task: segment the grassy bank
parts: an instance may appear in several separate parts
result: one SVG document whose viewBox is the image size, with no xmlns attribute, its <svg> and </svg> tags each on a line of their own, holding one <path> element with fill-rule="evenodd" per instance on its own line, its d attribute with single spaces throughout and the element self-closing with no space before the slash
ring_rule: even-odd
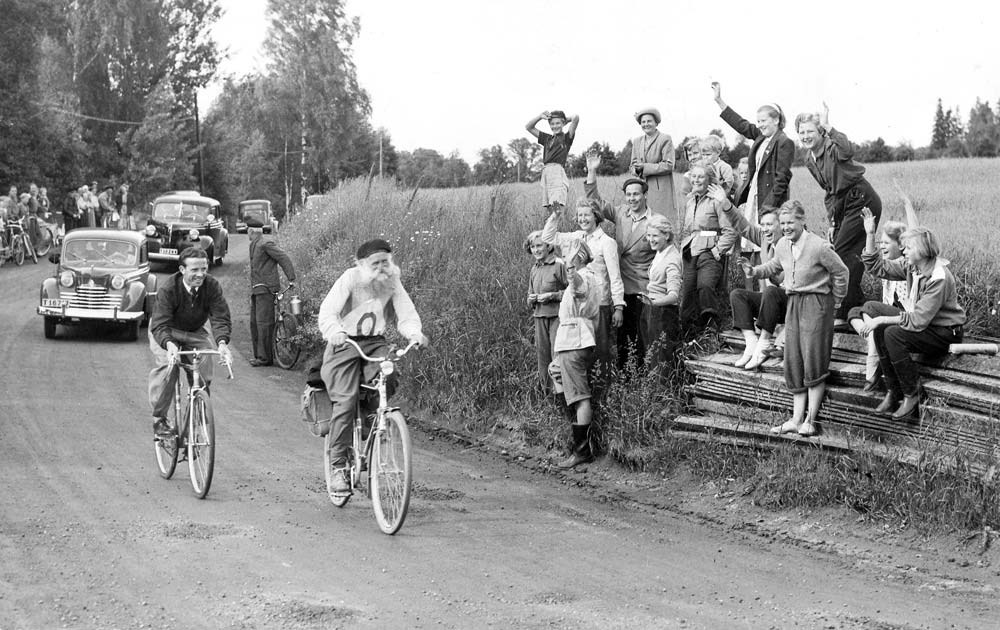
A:
<svg viewBox="0 0 1000 630">
<path fill-rule="evenodd" d="M 411 401 L 472 434 L 500 434 L 506 441 L 532 448 L 552 448 L 565 440 L 566 422 L 536 388 L 530 315 L 524 299 L 530 259 L 520 248 L 525 235 L 544 221 L 536 183 L 449 190 L 404 190 L 387 181 L 351 180 L 291 220 L 278 237 L 295 260 L 307 312 L 314 312 L 338 276 L 351 264 L 358 243 L 379 236 L 392 242 L 404 281 L 418 307 L 433 346 L 404 365 L 404 390 Z M 1000 524 L 1000 498 L 995 489 L 937 469 L 891 464 L 863 453 L 847 458 L 791 449 L 755 453 L 714 444 L 694 444 L 669 437 L 667 419 L 683 408 L 680 375 L 666 386 L 638 377 L 609 387 L 599 420 L 601 446 L 618 461 L 633 469 L 668 471 L 681 465 L 703 477 L 746 481 L 760 504 L 778 507 L 842 504 L 869 515 L 930 527 L 970 527 Z M 1000 187 L 991 184 L 998 163 L 989 159 L 877 165 L 869 169 L 870 180 L 883 197 L 886 218 L 903 218 L 902 203 L 891 190 L 895 178 L 914 200 L 922 222 L 938 232 L 961 285 L 961 300 L 970 312 L 969 334 L 1000 336 L 1000 273 L 994 261 L 1000 233 L 990 215 L 1000 198 Z M 792 197 L 802 200 L 810 212 L 809 226 L 818 233 L 826 230 L 821 191 L 805 170 L 799 169 L 792 180 Z M 610 201 L 621 202 L 620 179 L 601 179 L 601 193 Z M 304 332 L 318 350 L 321 344 L 313 321 Z M 696 352 L 715 342 L 707 337 L 685 351 Z M 573 181 L 573 194 L 582 195 L 582 181 Z"/>
</svg>

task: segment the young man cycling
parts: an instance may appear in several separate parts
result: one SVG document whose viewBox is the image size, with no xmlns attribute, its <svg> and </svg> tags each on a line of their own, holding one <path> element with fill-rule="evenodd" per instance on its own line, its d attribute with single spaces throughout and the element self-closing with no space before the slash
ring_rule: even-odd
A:
<svg viewBox="0 0 1000 630">
<path fill-rule="evenodd" d="M 384 355 L 387 343 L 383 335 L 388 322 L 393 319 L 400 334 L 419 345 L 426 345 L 419 316 L 410 297 L 401 283 L 399 267 L 393 263 L 391 246 L 385 240 L 377 239 L 362 244 L 356 252 L 356 265 L 342 273 L 320 306 L 318 325 L 323 337 L 327 342 L 321 374 L 333 407 L 332 418 L 330 463 L 335 472 L 331 486 L 333 493 L 349 493 L 350 485 L 347 475 L 347 454 L 352 441 L 351 425 L 356 412 L 362 373 L 362 361 L 354 347 L 346 344 L 345 339 L 352 338 L 368 356 Z"/>
<path fill-rule="evenodd" d="M 180 252 L 178 272 L 169 277 L 159 288 L 149 326 L 149 345 L 157 364 L 150 372 L 148 382 L 150 404 L 152 408 L 155 434 L 167 440 L 174 435 L 165 418 L 173 399 L 174 386 L 178 377 L 177 352 L 183 349 L 215 349 L 217 344 L 222 360 L 229 362 L 232 358 L 228 345 L 232 328 L 230 311 L 219 282 L 208 274 L 208 260 L 206 252 L 198 247 L 189 247 Z M 211 382 L 214 370 L 213 361 L 205 361 L 202 365 L 202 374 L 208 386 Z M 211 331 L 206 325 L 211 322 Z"/>
</svg>

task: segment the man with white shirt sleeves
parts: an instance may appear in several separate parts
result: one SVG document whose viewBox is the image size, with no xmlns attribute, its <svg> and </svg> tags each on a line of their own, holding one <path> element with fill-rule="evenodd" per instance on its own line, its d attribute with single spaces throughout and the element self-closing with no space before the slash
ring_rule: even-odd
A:
<svg viewBox="0 0 1000 630">
<path fill-rule="evenodd" d="M 219 282 L 207 273 L 208 261 L 206 252 L 198 247 L 189 247 L 180 253 L 178 271 L 159 289 L 149 324 L 149 346 L 157 363 L 148 376 L 148 391 L 154 419 L 154 431 L 159 438 L 169 439 L 173 430 L 167 425 L 165 418 L 172 402 L 175 384 L 178 377 L 177 352 L 183 349 L 215 349 L 216 345 L 226 363 L 232 360 L 228 346 L 232 327 L 230 311 Z M 201 372 L 207 386 L 212 382 L 214 361 L 204 361 L 201 365 Z"/>
<path fill-rule="evenodd" d="M 353 339 L 368 356 L 384 355 L 387 347 L 384 334 L 387 323 L 394 320 L 399 333 L 410 341 L 426 345 L 419 316 L 410 297 L 400 281 L 400 268 L 393 263 L 390 244 L 381 238 L 363 243 L 356 252 L 356 265 L 343 273 L 321 304 L 318 319 L 319 330 L 327 342 L 321 373 L 333 406 L 332 418 L 330 463 L 335 472 L 331 485 L 332 492 L 350 492 L 350 485 L 347 476 L 347 453 L 352 441 L 351 427 L 357 404 L 363 368 L 362 361 L 354 347 L 344 343 L 347 338 Z"/>
</svg>

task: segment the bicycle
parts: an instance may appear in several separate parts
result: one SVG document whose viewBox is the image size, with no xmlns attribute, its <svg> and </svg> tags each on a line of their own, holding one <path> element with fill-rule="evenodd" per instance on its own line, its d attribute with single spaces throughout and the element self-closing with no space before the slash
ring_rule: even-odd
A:
<svg viewBox="0 0 1000 630">
<path fill-rule="evenodd" d="M 182 451 L 187 460 L 192 488 L 197 498 L 202 499 L 208 494 L 214 471 L 215 439 L 214 415 L 209 395 L 200 370 L 201 363 L 205 356 L 222 355 L 218 350 L 207 350 L 195 349 L 177 352 L 178 356 L 191 356 L 191 364 L 178 361 L 177 365 L 190 374 L 190 384 L 187 394 L 187 402 L 182 414 L 182 379 L 178 378 L 175 387 L 173 404 L 169 408 L 166 421 L 175 434 L 169 439 L 154 436 L 154 449 L 160 475 L 166 480 L 172 477 Z M 229 373 L 228 378 L 233 379 L 231 362 L 223 362 Z"/>
<path fill-rule="evenodd" d="M 30 256 L 36 265 L 37 263 L 37 256 L 33 247 L 29 236 L 24 229 L 24 217 L 16 219 L 8 219 L 6 223 L 7 232 L 9 236 L 9 257 L 13 259 L 16 265 L 20 266 L 23 265 L 26 257 Z"/>
<path fill-rule="evenodd" d="M 365 354 L 357 343 L 348 338 L 347 342 L 355 348 L 364 361 L 379 363 L 379 372 L 369 384 L 361 383 L 361 388 L 378 392 L 379 404 L 368 432 L 367 438 L 363 439 L 364 424 L 360 401 L 353 425 L 353 443 L 348 452 L 348 461 L 350 490 L 346 493 L 335 493 L 332 488 L 333 475 L 338 474 L 331 465 L 332 431 L 328 432 L 324 440 L 324 464 L 328 495 L 335 506 L 343 507 L 363 481 L 362 473 L 368 472 L 367 492 L 371 499 L 375 518 L 382 532 L 391 536 L 399 530 L 405 519 L 410 499 L 412 476 L 412 448 L 406 420 L 398 408 L 388 406 L 387 377 L 395 371 L 395 365 L 416 343 L 412 342 L 401 351 L 391 347 L 385 357 L 371 357 Z"/>
<path fill-rule="evenodd" d="M 48 254 L 52 247 L 57 241 L 55 232 L 52 225 L 41 219 L 36 219 L 36 227 L 37 239 L 32 239 L 32 246 L 35 252 L 38 257 L 43 257 Z"/>
<path fill-rule="evenodd" d="M 252 289 L 259 287 L 267 288 L 274 298 L 274 332 L 272 342 L 272 354 L 274 362 L 283 369 L 291 369 L 299 358 L 301 352 L 301 348 L 295 339 L 298 329 L 298 319 L 295 313 L 289 312 L 283 309 L 284 294 L 292 288 L 292 284 L 277 292 L 271 291 L 265 284 L 259 283 L 253 285 Z"/>
</svg>

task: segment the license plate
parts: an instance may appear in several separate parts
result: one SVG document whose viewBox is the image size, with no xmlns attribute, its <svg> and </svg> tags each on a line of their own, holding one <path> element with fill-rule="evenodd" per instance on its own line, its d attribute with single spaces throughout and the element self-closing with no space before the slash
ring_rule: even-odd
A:
<svg viewBox="0 0 1000 630">
<path fill-rule="evenodd" d="M 51 307 L 60 308 L 64 306 L 68 305 L 68 300 L 43 298 L 41 301 L 41 305 L 44 307 Z"/>
<path fill-rule="evenodd" d="M 178 254 L 178 250 L 173 248 L 161 248 L 160 251 L 161 254 L 172 255 L 176 255 Z"/>
</svg>

